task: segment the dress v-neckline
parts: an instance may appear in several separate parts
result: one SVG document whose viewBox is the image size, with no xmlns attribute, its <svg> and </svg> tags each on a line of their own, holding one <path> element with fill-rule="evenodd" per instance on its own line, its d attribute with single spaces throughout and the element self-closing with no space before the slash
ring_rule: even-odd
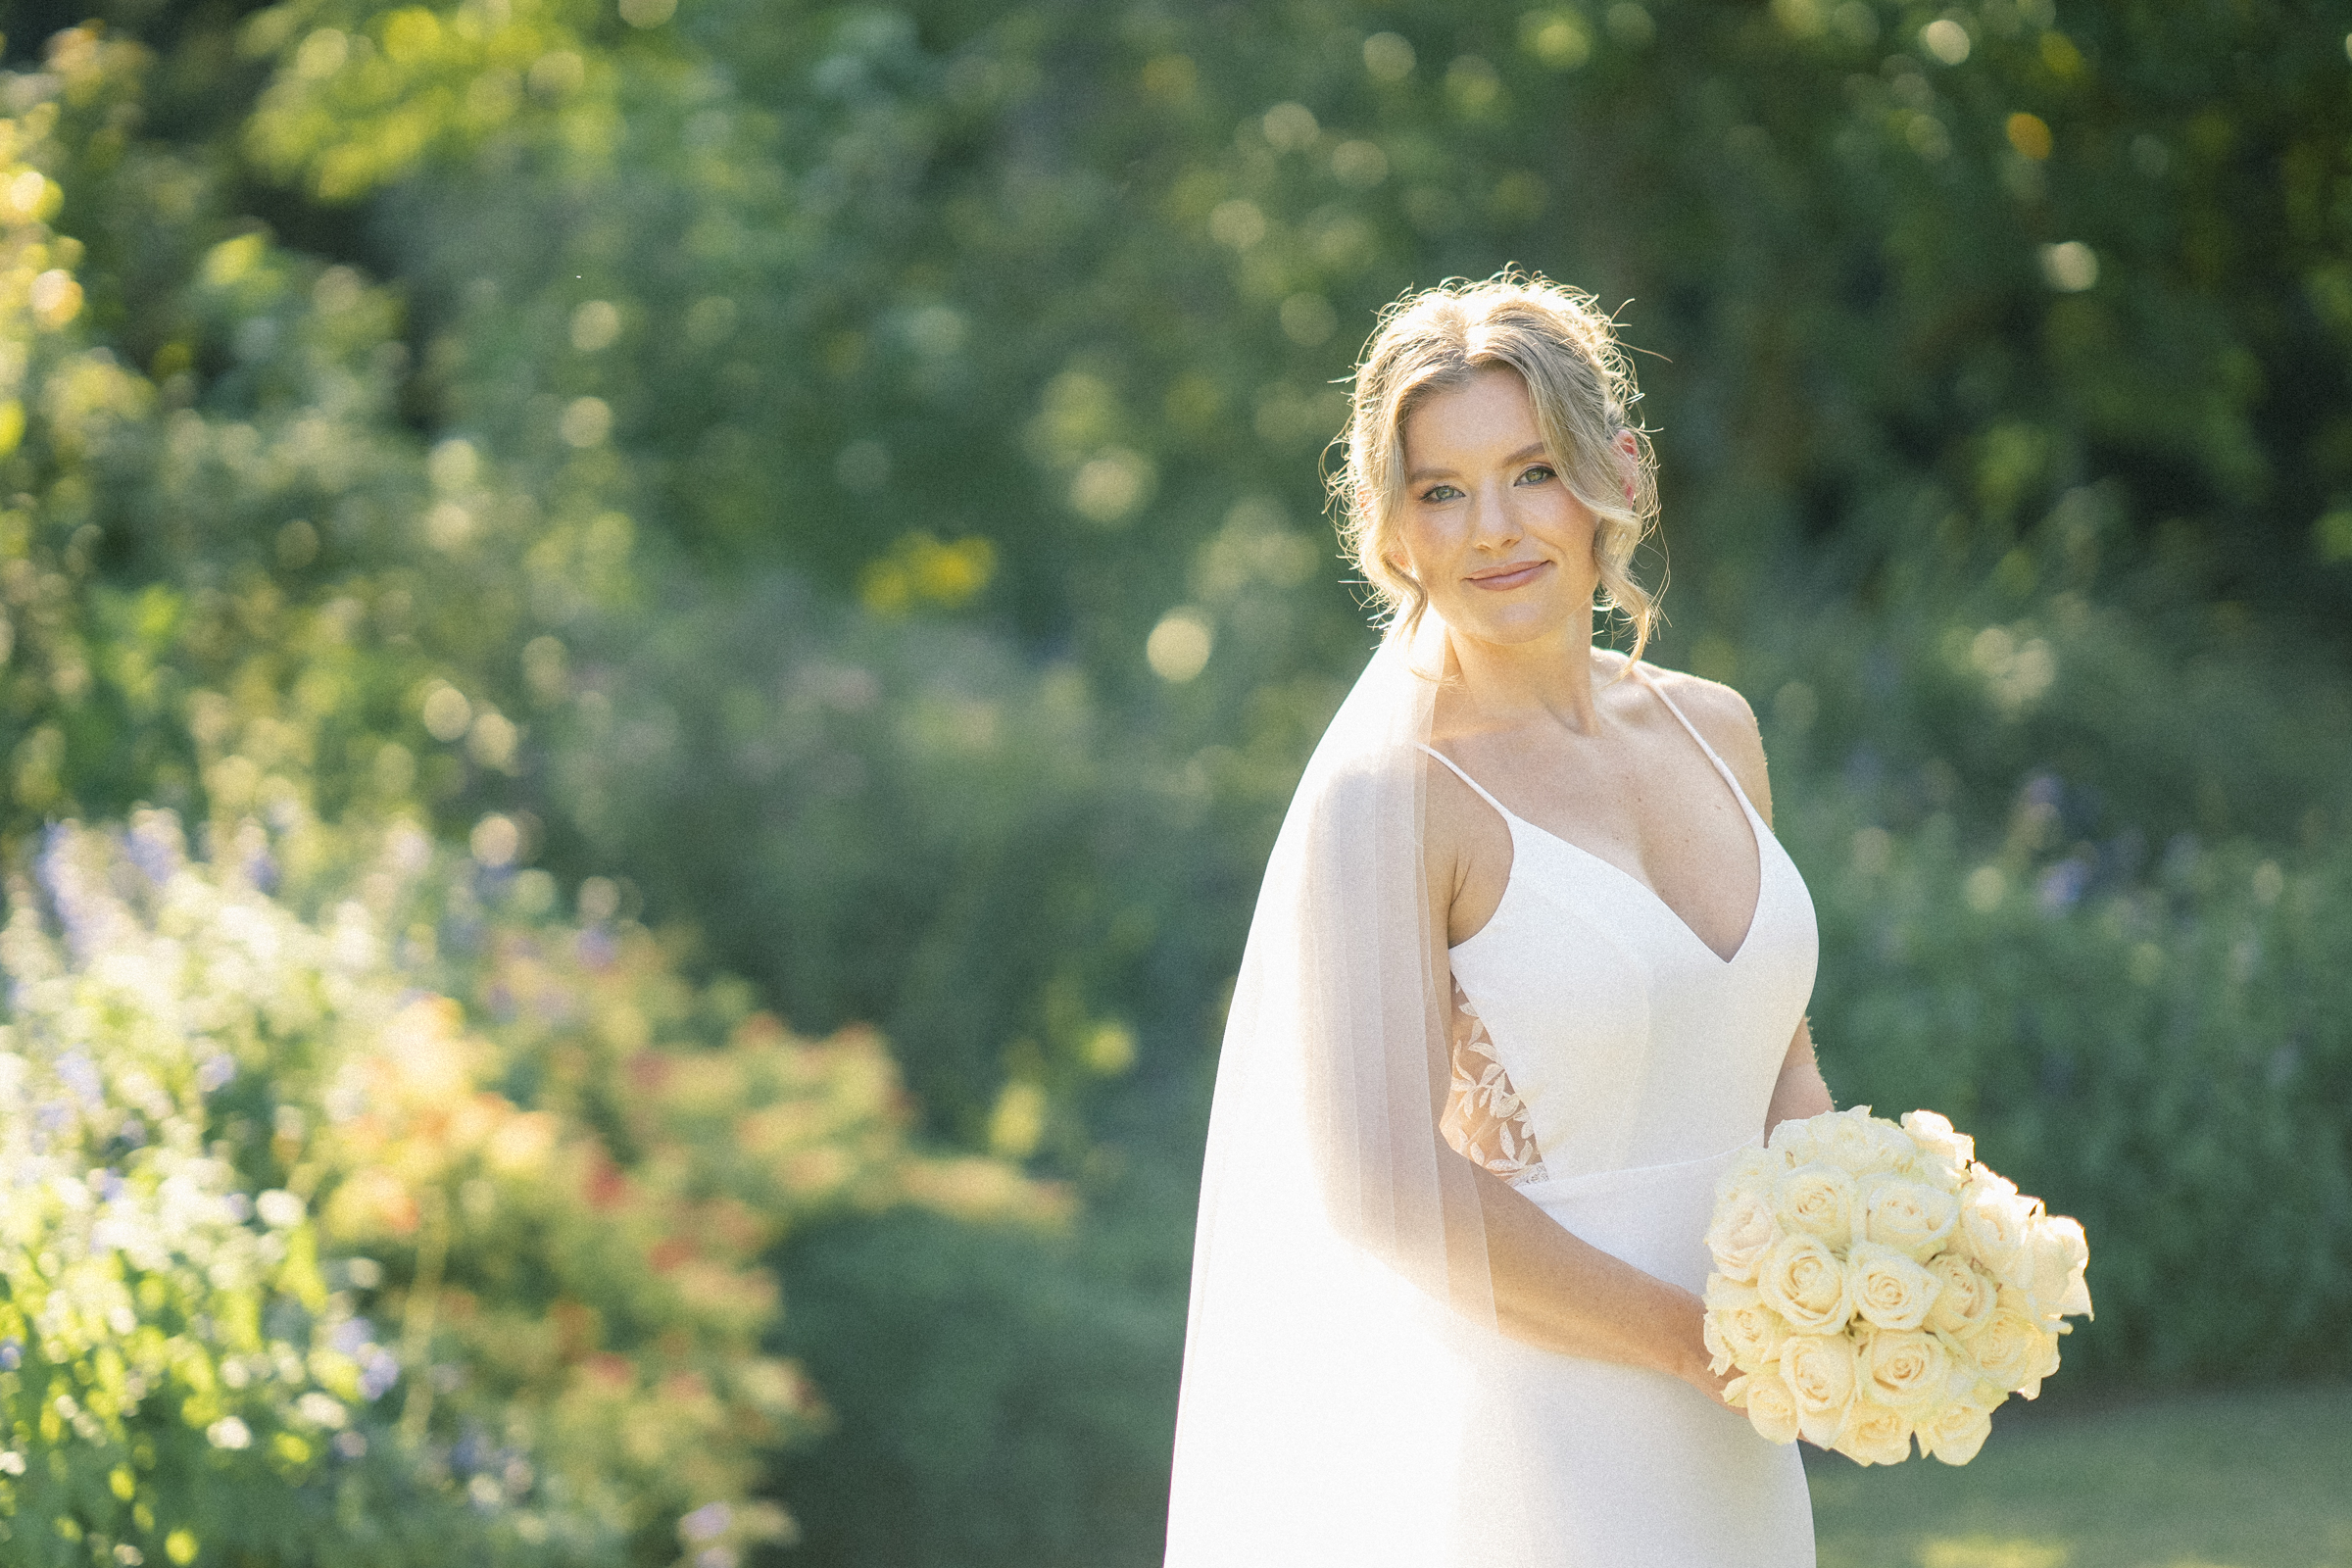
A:
<svg viewBox="0 0 2352 1568">
<path fill-rule="evenodd" d="M 1666 694 L 1638 668 L 1633 672 L 1686 730 L 1732 794 L 1749 829 L 1758 884 L 1749 918 L 1735 949 L 1728 956 L 1718 952 L 1648 883 L 1628 869 L 1510 810 L 1446 755 L 1425 744 L 1420 748 L 1446 765 L 1514 827 L 1523 826 L 1623 880 L 1638 890 L 1695 945 L 1727 970 L 1735 966 L 1748 949 L 1761 918 L 1766 891 L 1766 858 L 1764 840 L 1769 831 L 1734 774 Z M 1504 884 L 1503 901 L 1507 901 L 1511 884 L 1517 880 L 1520 859 L 1514 843 L 1513 864 Z M 1493 915 L 1464 942 L 1474 941 L 1493 925 L 1502 906 L 1499 901 Z"/>
<path fill-rule="evenodd" d="M 1613 874 L 1645 896 L 1651 905 L 1689 937 L 1691 943 L 1727 969 L 1734 967 L 1747 951 L 1762 912 L 1765 891 L 1765 869 L 1761 827 L 1742 798 L 1743 812 L 1750 816 L 1749 825 L 1756 856 L 1758 887 L 1747 924 L 1732 954 L 1728 956 L 1716 951 L 1654 888 L 1629 870 L 1494 803 L 1498 810 L 1515 826 L 1522 826 L 1587 861 Z M 1519 869 L 1516 855 L 1511 874 L 1506 880 L 1505 896 Z M 1487 928 L 1483 927 L 1468 940 L 1473 940 Z"/>
</svg>

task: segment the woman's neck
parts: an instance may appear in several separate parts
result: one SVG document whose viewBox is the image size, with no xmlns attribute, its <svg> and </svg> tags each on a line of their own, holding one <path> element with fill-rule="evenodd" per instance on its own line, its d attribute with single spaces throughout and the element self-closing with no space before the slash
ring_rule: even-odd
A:
<svg viewBox="0 0 2352 1568">
<path fill-rule="evenodd" d="M 1584 735 L 1595 734 L 1599 720 L 1596 693 L 1602 671 L 1611 669 L 1611 656 L 1594 651 L 1589 617 L 1584 624 L 1564 626 L 1558 634 L 1525 642 L 1492 644 L 1447 628 L 1448 662 L 1466 714 L 1480 727 L 1507 728 L 1542 721 Z"/>
</svg>

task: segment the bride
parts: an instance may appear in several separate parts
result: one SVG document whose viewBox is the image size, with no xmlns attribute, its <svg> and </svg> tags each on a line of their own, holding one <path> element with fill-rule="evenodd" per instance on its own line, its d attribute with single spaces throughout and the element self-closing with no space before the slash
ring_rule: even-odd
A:
<svg viewBox="0 0 2352 1568">
<path fill-rule="evenodd" d="M 1814 1562 L 1808 1494 L 1795 1448 L 1771 1446 L 1724 1403 L 1701 1338 L 1705 1231 L 1717 1173 L 1778 1121 L 1830 1108 L 1803 1018 L 1818 951 L 1811 900 L 1771 831 L 1763 746 L 1745 703 L 1730 689 L 1641 663 L 1655 606 L 1628 569 L 1656 502 L 1630 371 L 1590 297 L 1508 273 L 1422 293 L 1392 309 L 1357 370 L 1340 495 L 1349 552 L 1388 611 L 1388 634 L 1311 759 L 1271 858 L 1228 1019 L 1204 1168 L 1171 1495 L 1170 1568 L 1477 1564 L 1481 1568 L 1783 1568 Z M 1632 624 L 1632 658 L 1593 647 L 1595 601 Z"/>
</svg>

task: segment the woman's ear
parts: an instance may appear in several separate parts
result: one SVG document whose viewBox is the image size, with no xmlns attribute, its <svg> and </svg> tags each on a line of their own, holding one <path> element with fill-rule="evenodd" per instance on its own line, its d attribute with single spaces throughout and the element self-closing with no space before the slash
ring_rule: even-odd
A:
<svg viewBox="0 0 2352 1568">
<path fill-rule="evenodd" d="M 1615 444 L 1619 456 L 1624 493 L 1629 503 L 1636 499 L 1638 487 L 1639 460 L 1639 447 L 1636 435 L 1629 429 L 1620 429 Z"/>
</svg>

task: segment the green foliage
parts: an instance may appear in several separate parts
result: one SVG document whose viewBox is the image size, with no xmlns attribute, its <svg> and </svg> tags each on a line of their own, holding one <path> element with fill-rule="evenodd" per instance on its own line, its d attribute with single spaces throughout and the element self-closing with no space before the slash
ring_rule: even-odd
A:
<svg viewBox="0 0 2352 1568">
<path fill-rule="evenodd" d="M 852 1561 L 1022 1560 L 1043 1565 L 1148 1560 L 1160 1552 L 1167 1443 L 1174 1420 L 1190 1211 L 1181 1192 L 1103 1206 L 1083 1238 L 1038 1237 L 1012 1243 L 912 1211 L 872 1226 L 814 1228 L 783 1253 L 794 1301 L 780 1336 L 833 1401 L 839 1424 L 825 1442 L 778 1466 L 776 1489 L 803 1529 L 810 1559 Z M 876 1495 L 920 1499 L 920 1507 L 875 1508 Z"/>
<path fill-rule="evenodd" d="M 2352 1034 L 2343 1025 L 2352 961 L 2352 860 L 2338 844 L 2320 855 L 2274 858 L 2241 844 L 2209 851 L 2184 834 L 2146 880 L 2100 886 L 2082 857 L 2047 848 L 2065 801 L 2046 777 L 2021 797 L 2006 847 L 1985 858 L 1962 849 L 1947 817 L 1904 838 L 1823 811 L 1788 825 L 1812 870 L 1826 956 L 1814 1012 L 1826 1073 L 1842 1098 L 1892 1108 L 1933 1104 L 1976 1136 L 1984 1158 L 2058 1211 L 2077 1215 L 2093 1238 L 2096 1319 L 2066 1341 L 2068 1361 L 2096 1372 L 2179 1382 L 2228 1375 L 2342 1375 L 2352 1314 L 2352 1157 L 2339 1111 L 2352 1081 Z"/>
</svg>

